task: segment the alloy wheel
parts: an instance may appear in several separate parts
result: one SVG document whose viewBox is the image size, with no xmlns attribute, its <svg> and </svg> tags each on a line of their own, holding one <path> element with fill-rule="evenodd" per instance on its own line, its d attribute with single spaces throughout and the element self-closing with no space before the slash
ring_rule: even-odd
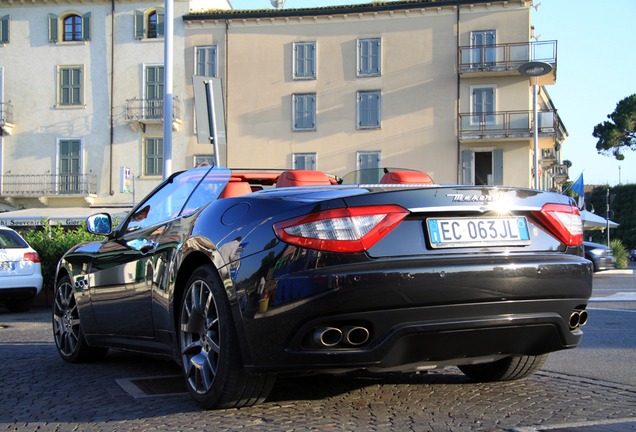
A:
<svg viewBox="0 0 636 432">
<path fill-rule="evenodd" d="M 220 350 L 220 324 L 217 307 L 209 286 L 204 280 L 195 280 L 188 290 L 182 306 L 180 327 L 181 331 L 180 343 L 183 363 L 187 380 L 192 389 L 201 394 L 207 393 L 212 385 L 218 369 Z"/>
<path fill-rule="evenodd" d="M 63 283 L 58 288 L 55 298 L 53 310 L 53 327 L 55 340 L 59 350 L 63 355 L 68 356 L 72 355 L 79 343 L 80 331 L 80 322 L 78 309 L 72 287 L 70 283 Z"/>
</svg>

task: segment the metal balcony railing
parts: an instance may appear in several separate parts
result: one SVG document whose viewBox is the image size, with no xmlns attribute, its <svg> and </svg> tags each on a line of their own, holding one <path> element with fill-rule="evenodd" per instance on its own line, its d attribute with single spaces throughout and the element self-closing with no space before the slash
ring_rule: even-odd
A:
<svg viewBox="0 0 636 432">
<path fill-rule="evenodd" d="M 553 68 L 556 67 L 557 57 L 557 41 L 539 41 L 535 42 L 526 42 L 502 44 L 473 46 L 460 46 L 458 53 L 459 72 L 464 72 L 506 70 L 516 70 L 522 64 L 529 61 L 539 61 L 551 64 Z"/>
<path fill-rule="evenodd" d="M 60 175 L 54 174 L 18 174 L 14 175 L 4 175 L 0 176 L 0 180 L 2 185 L 2 196 L 47 196 L 70 195 L 95 195 L 97 192 L 97 176 L 94 174 L 64 174 Z"/>
<path fill-rule="evenodd" d="M 162 121 L 164 113 L 164 103 L 163 99 L 140 99 L 134 98 L 126 101 L 126 108 L 125 119 L 128 121 L 135 121 L 139 122 L 148 121 Z M 175 97 L 173 100 L 173 111 L 172 115 L 173 121 L 181 120 L 181 103 L 179 99 Z"/>
<path fill-rule="evenodd" d="M 0 104 L 0 125 L 13 124 L 13 108 L 11 104 L 9 103 L 3 102 L 1 103 Z"/>
<path fill-rule="evenodd" d="M 469 113 L 459 113 L 459 121 L 460 137 L 465 138 L 477 138 L 490 137 L 494 138 L 503 137 L 525 137 L 532 136 L 533 130 L 533 112 L 530 110 L 526 111 L 507 111 L 503 112 Z M 539 134 L 553 134 L 557 135 L 561 133 L 560 121 L 555 110 L 543 110 L 538 112 L 538 128 Z"/>
</svg>

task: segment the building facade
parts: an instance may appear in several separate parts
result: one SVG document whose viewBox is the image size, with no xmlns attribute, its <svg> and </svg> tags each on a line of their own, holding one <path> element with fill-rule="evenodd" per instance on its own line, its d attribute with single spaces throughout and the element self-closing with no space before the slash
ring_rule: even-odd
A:
<svg viewBox="0 0 636 432">
<path fill-rule="evenodd" d="M 49 2 L 45 1 L 21 2 L 2 0 L 0 6 L 2 22 L 0 50 L 0 128 L 1 205 L 6 209 L 42 207 L 86 207 L 93 205 L 132 203 L 132 195 L 120 192 L 121 167 L 128 167 L 133 176 L 136 194 L 140 198 L 152 190 L 163 177 L 163 153 L 164 5 L 158 2 L 84 1 Z M 186 84 L 185 68 L 182 60 L 184 49 L 184 25 L 181 17 L 193 8 L 231 8 L 227 0 L 212 0 L 192 2 L 176 0 L 174 4 L 174 50 L 177 55 L 173 74 L 173 138 L 175 169 L 186 169 L 186 138 L 182 125 L 186 119 L 183 106 Z"/>
<path fill-rule="evenodd" d="M 560 147 L 567 134 L 545 89 L 556 80 L 556 41 L 532 41 L 531 0 L 485 1 L 404 1 L 310 9 L 236 11 L 227 0 L 174 1 L 174 36 L 172 158 L 175 171 L 213 160 L 213 145 L 197 143 L 192 75 L 221 77 L 227 138 L 227 167 L 236 168 L 317 169 L 340 176 L 360 168 L 399 167 L 425 171 L 438 183 L 482 184 L 533 187 L 533 79 L 519 74 L 518 67 L 529 61 L 549 62 L 553 71 L 540 79 L 538 126 L 541 189 L 557 189 L 567 177 L 567 168 L 560 163 Z M 131 203 L 131 195 L 120 191 L 124 166 L 129 169 L 138 199 L 153 189 L 163 177 L 163 138 L 164 18 L 163 3 L 71 0 L 62 3 L 0 1 L 0 129 L 1 206 L 7 208 L 82 207 Z"/>
<path fill-rule="evenodd" d="M 401 167 L 426 171 L 438 183 L 482 184 L 533 187 L 533 81 L 519 72 L 518 67 L 530 61 L 549 62 L 553 71 L 540 79 L 539 115 L 540 183 L 542 189 L 558 189 L 564 167 L 560 165 L 560 147 L 567 134 L 544 87 L 556 82 L 556 41 L 533 42 L 530 18 L 531 0 L 491 1 L 403 1 L 314 9 L 247 11 L 216 11 L 185 15 L 186 71 L 193 63 L 187 56 L 205 46 L 214 47 L 218 59 L 216 73 L 224 83 L 228 147 L 227 166 L 245 168 L 296 168 L 317 169 L 341 176 L 353 170 L 374 167 Z"/>
</svg>

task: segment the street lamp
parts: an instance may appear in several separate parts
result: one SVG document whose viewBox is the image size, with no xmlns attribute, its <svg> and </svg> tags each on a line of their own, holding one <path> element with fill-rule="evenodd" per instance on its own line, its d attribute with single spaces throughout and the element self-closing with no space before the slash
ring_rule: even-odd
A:
<svg viewBox="0 0 636 432">
<path fill-rule="evenodd" d="M 539 151 L 538 138 L 538 80 L 540 76 L 546 75 L 552 71 L 552 66 L 549 64 L 544 62 L 530 61 L 519 66 L 518 70 L 523 76 L 534 77 L 533 88 L 532 86 L 533 96 L 533 125 L 534 147 L 534 188 L 539 190 L 539 181 L 538 166 L 539 162 L 538 155 Z"/>
</svg>

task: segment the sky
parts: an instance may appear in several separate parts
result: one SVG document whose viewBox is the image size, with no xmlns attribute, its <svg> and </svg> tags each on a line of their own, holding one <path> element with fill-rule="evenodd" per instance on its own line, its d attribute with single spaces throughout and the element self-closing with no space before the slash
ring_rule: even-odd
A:
<svg viewBox="0 0 636 432">
<path fill-rule="evenodd" d="M 621 99 L 636 93 L 636 57 L 633 53 L 636 21 L 636 0 L 535 0 L 535 5 L 540 4 L 538 10 L 532 9 L 532 24 L 535 28 L 535 34 L 542 41 L 557 40 L 557 81 L 546 88 L 569 134 L 562 147 L 562 159 L 573 162 L 569 172 L 570 180 L 575 181 L 582 172 L 585 184 L 608 184 L 612 186 L 619 184 L 636 183 L 636 151 L 624 150 L 625 159 L 619 162 L 612 156 L 598 154 L 593 133 L 594 126 L 605 121 Z M 304 8 L 367 3 L 365 0 L 285 0 L 284 8 Z M 234 9 L 272 9 L 270 0 L 229 0 Z"/>
</svg>

